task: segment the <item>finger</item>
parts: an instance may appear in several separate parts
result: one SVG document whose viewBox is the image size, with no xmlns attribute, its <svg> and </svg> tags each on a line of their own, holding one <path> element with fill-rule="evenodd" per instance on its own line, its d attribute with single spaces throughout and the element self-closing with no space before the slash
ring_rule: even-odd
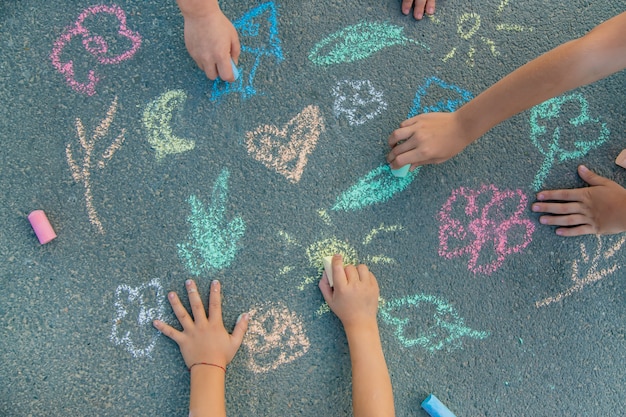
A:
<svg viewBox="0 0 626 417">
<path fill-rule="evenodd" d="M 223 326 L 222 312 L 221 303 L 221 286 L 219 280 L 213 280 L 211 284 L 210 294 L 209 299 L 209 321 L 216 323 Z"/>
<path fill-rule="evenodd" d="M 185 308 L 181 303 L 179 298 L 175 292 L 170 292 L 168 295 L 168 299 L 173 310 L 177 318 L 182 325 L 183 329 L 187 329 L 192 328 L 194 324 L 192 319 Z"/>
<path fill-rule="evenodd" d="M 332 301 L 333 290 L 330 286 L 326 272 L 324 272 L 322 278 L 319 283 L 318 285 L 323 297 L 327 304 Z"/>
<path fill-rule="evenodd" d="M 348 265 L 346 266 L 345 267 L 345 273 L 347 281 L 348 284 L 359 281 L 359 273 L 357 268 L 353 265 Z"/>
<path fill-rule="evenodd" d="M 434 0 L 428 0 L 426 4 L 425 11 L 425 13 L 429 15 L 433 15 L 435 13 L 436 7 L 436 1 Z"/>
<path fill-rule="evenodd" d="M 209 63 L 203 67 L 204 70 L 207 77 L 211 80 L 215 80 L 217 79 L 219 74 L 216 65 L 213 63 Z"/>
<path fill-rule="evenodd" d="M 224 81 L 230 82 L 234 82 L 235 80 L 231 62 L 230 54 L 228 57 L 220 59 L 217 64 L 217 67 L 220 78 Z"/>
<path fill-rule="evenodd" d="M 413 4 L 413 0 L 403 0 L 401 6 L 401 11 L 404 15 L 408 15 L 410 12 L 411 7 Z"/>
<path fill-rule="evenodd" d="M 237 36 L 232 42 L 231 45 L 231 56 L 237 66 L 238 64 L 239 58 L 241 50 L 240 43 L 240 42 Z"/>
<path fill-rule="evenodd" d="M 612 181 L 597 174 L 589 169 L 583 165 L 579 165 L 578 170 L 579 175 L 587 184 L 594 186 L 600 185 L 604 185 L 608 182 Z"/>
<path fill-rule="evenodd" d="M 178 344 L 183 336 L 183 333 L 177 330 L 165 323 L 159 320 L 154 320 L 153 323 L 154 327 L 169 338 L 173 340 Z"/>
<path fill-rule="evenodd" d="M 531 208 L 533 212 L 545 213 L 558 214 L 560 215 L 565 214 L 586 214 L 581 204 L 577 202 L 570 202 L 568 203 L 535 203 Z"/>
<path fill-rule="evenodd" d="M 563 227 L 556 229 L 555 233 L 560 236 L 566 237 L 581 236 L 581 235 L 596 234 L 597 232 L 596 227 L 586 224 L 588 225 L 582 225 L 574 227 Z"/>
<path fill-rule="evenodd" d="M 412 136 L 412 129 L 408 126 L 406 127 L 402 127 L 397 129 L 392 132 L 388 138 L 388 143 L 391 148 L 395 147 L 399 141 L 400 142 L 406 140 Z"/>
<path fill-rule="evenodd" d="M 187 290 L 193 316 L 195 322 L 206 320 L 206 315 L 203 303 L 198 291 L 196 284 L 193 280 L 187 280 L 185 283 Z"/>
<path fill-rule="evenodd" d="M 369 282 L 370 278 L 370 272 L 368 268 L 365 264 L 359 264 L 357 268 L 358 278 L 361 282 Z"/>
<path fill-rule="evenodd" d="M 238 349 L 241 344 L 244 336 L 247 330 L 249 322 L 250 315 L 247 313 L 243 313 L 238 319 L 234 329 L 231 335 L 231 339 L 236 345 Z"/>
<path fill-rule="evenodd" d="M 536 197 L 538 201 L 556 201 L 579 202 L 583 202 L 583 189 L 561 189 L 559 190 L 547 190 L 539 192 Z"/>
<path fill-rule="evenodd" d="M 548 215 L 540 217 L 540 223 L 545 225 L 568 226 L 574 226 L 585 225 L 590 224 L 590 220 L 588 217 L 578 214 L 573 214 L 569 215 Z"/>
<path fill-rule="evenodd" d="M 417 148 L 417 141 L 415 140 L 407 140 L 402 143 L 395 146 L 393 148 L 390 153 L 396 155 L 393 159 L 394 161 L 401 155 L 413 150 Z"/>
<path fill-rule="evenodd" d="M 338 254 L 333 256 L 332 263 L 332 268 L 333 284 L 336 289 L 344 288 L 347 284 L 346 273 L 343 264 L 343 260 L 342 255 Z"/>
<path fill-rule="evenodd" d="M 416 0 L 414 6 L 414 15 L 415 19 L 420 20 L 422 19 L 424 14 L 425 0 Z"/>
</svg>

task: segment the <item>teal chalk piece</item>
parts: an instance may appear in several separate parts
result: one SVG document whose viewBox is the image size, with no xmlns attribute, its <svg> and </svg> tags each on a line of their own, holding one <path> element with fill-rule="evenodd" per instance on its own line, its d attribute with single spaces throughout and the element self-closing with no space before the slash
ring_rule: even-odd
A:
<svg viewBox="0 0 626 417">
<path fill-rule="evenodd" d="M 489 336 L 488 332 L 473 330 L 464 325 L 464 319 L 460 317 L 455 309 L 443 300 L 431 295 L 423 294 L 418 294 L 384 303 L 379 311 L 382 319 L 387 325 L 395 326 L 395 335 L 405 347 L 419 346 L 432 353 L 444 349 L 451 350 L 461 347 L 461 339 L 467 337 L 482 340 Z M 433 313 L 434 308 L 434 317 L 423 317 L 420 322 L 429 323 L 421 326 L 417 316 Z M 411 335 L 406 334 L 411 330 Z"/>
<path fill-rule="evenodd" d="M 408 116 L 410 118 L 419 114 L 434 112 L 454 112 L 465 103 L 470 101 L 473 97 L 472 93 L 453 85 L 448 84 L 436 77 L 429 77 L 418 89 Z M 431 89 L 438 87 L 443 90 L 449 97 L 446 99 L 437 100 L 431 103 L 427 102 L 426 97 L 432 95 Z"/>
<path fill-rule="evenodd" d="M 430 394 L 422 403 L 421 406 L 431 417 L 456 417 L 434 394 Z"/>
<path fill-rule="evenodd" d="M 392 174 L 391 169 L 386 163 L 373 170 L 357 181 L 358 182 L 343 193 L 337 198 L 332 210 L 339 211 L 355 211 L 374 204 L 387 201 L 396 194 L 406 189 L 416 177 L 420 168 L 417 168 L 403 177 L 397 177 Z"/>
<path fill-rule="evenodd" d="M 321 66 L 328 66 L 343 63 L 349 63 L 364 59 L 387 47 L 398 45 L 404 45 L 408 43 L 420 45 L 429 51 L 429 47 L 415 40 L 405 37 L 403 33 L 404 28 L 386 23 L 362 22 L 343 29 L 329 36 L 314 46 L 308 57 L 315 64 Z"/>
<path fill-rule="evenodd" d="M 598 118 L 592 118 L 589 114 L 588 102 L 581 93 L 573 93 L 548 100 L 532 108 L 530 119 L 532 142 L 545 157 L 544 161 L 536 175 L 532 184 L 535 191 L 541 189 L 551 169 L 556 162 L 562 163 L 566 161 L 581 158 L 593 149 L 605 143 L 610 138 L 610 131 L 605 123 Z M 563 120 L 559 120 L 562 108 L 566 105 L 570 108 L 575 105 L 579 110 L 579 115 Z M 570 135 L 561 136 L 562 128 L 569 126 L 582 131 L 573 141 Z M 556 120 L 556 126 L 550 135 L 548 129 L 543 123 Z M 562 139 L 567 140 L 572 144 L 565 150 L 561 145 Z M 593 129 L 595 133 L 589 134 L 589 128 Z M 585 132 L 581 130 L 585 126 Z M 587 139 L 594 136 L 592 140 Z"/>
<path fill-rule="evenodd" d="M 188 200 L 191 207 L 191 213 L 187 220 L 190 224 L 189 242 L 178 244 L 178 252 L 180 257 L 189 271 L 196 276 L 205 273 L 212 273 L 229 266 L 235 257 L 238 247 L 238 243 L 245 233 L 245 223 L 239 216 L 229 222 L 225 218 L 225 207 L 227 199 L 229 171 L 224 169 L 220 174 L 214 185 L 211 204 L 206 207 L 195 195 L 191 195 Z"/>
<path fill-rule="evenodd" d="M 397 169 L 391 169 L 392 174 L 397 177 L 405 177 L 409 172 L 409 170 L 411 166 L 411 164 L 407 164 Z"/>
</svg>

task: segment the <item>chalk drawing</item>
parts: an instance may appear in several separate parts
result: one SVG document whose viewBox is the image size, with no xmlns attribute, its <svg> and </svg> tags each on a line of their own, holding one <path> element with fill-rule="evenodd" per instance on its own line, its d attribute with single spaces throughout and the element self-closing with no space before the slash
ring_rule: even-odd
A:
<svg viewBox="0 0 626 417">
<path fill-rule="evenodd" d="M 584 156 L 590 151 L 605 143 L 610 138 L 610 132 L 606 124 L 598 118 L 594 118 L 589 115 L 588 102 L 582 94 L 578 93 L 570 94 L 550 99 L 532 108 L 530 119 L 532 142 L 545 157 L 542 165 L 536 175 L 532 184 L 535 192 L 542 188 L 547 177 L 555 162 L 561 163 L 566 161 L 580 158 Z M 579 108 L 579 114 L 562 121 L 560 116 L 561 110 L 564 106 Z M 567 127 L 576 129 L 586 127 L 585 131 L 577 135 L 571 131 L 561 136 L 561 131 Z M 547 125 L 552 120 L 555 126 L 550 136 Z M 568 141 L 569 145 L 566 150 L 562 146 L 562 141 Z M 589 133 L 589 128 L 598 133 Z"/>
<path fill-rule="evenodd" d="M 478 14 L 472 12 L 468 12 L 459 16 L 457 20 L 457 33 L 462 41 L 467 41 L 468 45 L 466 64 L 474 68 L 476 49 L 474 40 L 479 40 L 488 48 L 491 55 L 495 57 L 500 55 L 493 40 L 485 36 L 479 36 L 477 34 L 483 22 Z M 499 31 L 522 32 L 535 30 L 531 27 L 527 27 L 517 24 L 503 23 L 495 24 L 495 29 Z M 509 0 L 503 0 L 498 7 L 495 14 L 499 17 L 509 3 Z M 457 47 L 454 47 L 441 59 L 445 62 L 451 59 L 456 55 Z M 487 22 L 491 22 L 495 19 L 487 19 Z"/>
<path fill-rule="evenodd" d="M 267 125 L 261 126 L 251 132 L 246 132 L 246 141 L 248 153 L 267 167 L 275 170 L 293 183 L 299 182 L 308 161 L 308 156 L 315 148 L 320 135 L 325 129 L 324 121 L 317 106 L 309 106 L 293 118 L 281 129 L 273 125 Z"/>
<path fill-rule="evenodd" d="M 169 154 L 175 154 L 184 152 L 194 149 L 195 145 L 195 141 L 178 137 L 173 133 L 171 123 L 173 113 L 176 109 L 180 110 L 187 99 L 187 94 L 181 90 L 172 90 L 163 94 L 158 98 L 147 105 L 143 113 L 143 123 L 148 135 L 148 141 L 156 152 L 155 158 L 159 161 Z"/>
<path fill-rule="evenodd" d="M 407 117 L 410 118 L 416 115 L 431 112 L 454 112 L 464 104 L 473 98 L 472 93 L 457 86 L 448 84 L 438 78 L 433 76 L 428 78 L 418 89 L 411 108 Z M 447 98 L 438 98 L 442 95 L 447 96 Z"/>
<path fill-rule="evenodd" d="M 234 82 L 230 83 L 217 79 L 212 83 L 210 101 L 218 101 L 225 95 L 238 92 L 244 100 L 258 93 L 253 83 L 260 65 L 265 57 L 274 59 L 277 64 L 281 63 L 284 59 L 278 32 L 278 10 L 273 2 L 267 2 L 249 10 L 244 16 L 237 20 L 233 21 L 233 26 L 238 30 L 241 47 L 239 66 L 240 77 Z M 254 60 L 249 70 L 246 66 L 249 55 Z"/>
<path fill-rule="evenodd" d="M 338 82 L 331 92 L 335 98 L 333 109 L 335 115 L 338 119 L 341 115 L 345 115 L 350 125 L 361 125 L 377 116 L 383 111 L 387 109 L 387 103 L 383 101 L 383 93 L 375 89 L 369 80 L 359 80 L 355 81 L 346 80 Z"/>
<path fill-rule="evenodd" d="M 84 194 L 88 216 L 91 223 L 100 234 L 104 234 L 104 229 L 93 203 L 93 198 L 91 180 L 91 171 L 93 164 L 92 158 L 95 148 L 96 142 L 106 136 L 117 110 L 117 97 L 115 97 L 107 112 L 106 116 L 95 130 L 91 138 L 87 138 L 84 126 L 80 118 L 76 118 L 75 124 L 77 131 L 79 142 L 83 150 L 83 155 L 82 168 L 76 161 L 73 155 L 71 142 L 66 145 L 66 158 L 73 178 L 75 182 L 83 184 L 85 190 Z M 121 132 L 105 150 L 97 162 L 97 167 L 102 169 L 120 147 L 125 139 L 125 128 Z"/>
<path fill-rule="evenodd" d="M 225 215 L 228 192 L 228 186 L 229 170 L 223 169 L 213 187 L 211 204 L 206 207 L 195 195 L 191 195 L 188 200 L 191 207 L 191 213 L 187 220 L 190 224 L 190 232 L 188 236 L 189 242 L 178 244 L 178 253 L 188 270 L 195 275 L 200 275 L 206 273 L 212 273 L 229 266 L 236 255 L 239 241 L 245 233 L 245 223 L 241 217 L 236 217 L 230 221 L 226 220 Z"/>
<path fill-rule="evenodd" d="M 347 240 L 342 240 L 329 233 L 325 233 L 316 241 L 306 246 L 302 244 L 294 237 L 284 231 L 279 231 L 278 234 L 288 246 L 303 250 L 309 265 L 303 272 L 298 289 L 303 292 L 309 285 L 319 282 L 324 270 L 323 257 L 338 254 L 342 254 L 344 265 L 356 265 L 360 263 L 373 264 L 393 264 L 397 261 L 392 258 L 382 254 L 360 256 L 354 244 Z M 404 230 L 403 225 L 387 225 L 383 223 L 371 230 L 363 239 L 361 244 L 364 248 L 384 233 L 393 235 Z M 328 225 L 332 225 L 331 220 L 325 210 L 319 210 L 318 214 L 323 222 Z M 292 266 L 287 266 L 281 270 L 283 275 L 292 274 L 297 275 L 298 271 Z M 324 302 L 317 312 L 319 316 L 329 311 L 328 306 Z"/>
<path fill-rule="evenodd" d="M 282 302 L 276 303 L 254 308 L 249 311 L 251 318 L 242 344 L 248 349 L 248 368 L 255 373 L 264 373 L 294 361 L 307 353 L 310 347 L 310 343 L 305 331 L 301 318 L 294 312 L 289 310 Z"/>
<path fill-rule="evenodd" d="M 337 197 L 336 201 L 331 210 L 340 211 L 354 211 L 359 210 L 374 204 L 384 202 L 390 199 L 396 194 L 405 190 L 415 178 L 420 169 L 419 167 L 409 173 L 404 177 L 397 177 L 392 174 L 389 165 L 383 164 L 368 173 L 357 181 L 354 185 Z"/>
<path fill-rule="evenodd" d="M 611 263 L 611 259 L 620 251 L 626 242 L 626 235 L 616 239 L 609 237 L 603 237 L 596 234 L 596 250 L 592 258 L 587 252 L 587 249 L 584 243 L 580 243 L 581 258 L 573 261 L 572 268 L 572 277 L 573 285 L 566 290 L 554 296 L 546 298 L 535 303 L 537 308 L 546 306 L 570 296 L 575 292 L 580 291 L 585 286 L 596 282 L 605 277 L 613 274 L 622 267 L 614 259 L 611 265 L 605 268 L 599 269 L 601 263 Z M 609 248 L 603 252 L 603 247 L 606 240 L 610 244 Z M 586 272 L 581 272 L 581 270 L 586 270 Z"/>
<path fill-rule="evenodd" d="M 114 318 L 110 340 L 117 345 L 124 345 L 129 352 L 135 357 L 149 357 L 155 346 L 160 333 L 152 325 L 153 320 L 163 320 L 165 313 L 165 298 L 163 289 L 158 279 L 154 279 L 135 288 L 127 285 L 119 285 L 115 292 L 115 304 L 116 314 Z"/>
<path fill-rule="evenodd" d="M 66 46 L 76 37 L 81 37 L 82 45 L 88 53 L 95 57 L 98 63 L 104 65 L 117 64 L 132 57 L 137 51 L 141 44 L 141 36 L 136 32 L 130 30 L 127 25 L 125 12 L 118 6 L 114 5 L 95 5 L 84 10 L 73 25 L 66 28 L 59 38 L 55 42 L 50 57 L 53 65 L 66 79 L 67 84 L 76 91 L 91 96 L 96 93 L 95 88 L 100 79 L 94 70 L 89 70 L 86 77 L 88 81 L 84 82 L 79 81 L 75 73 L 73 59 L 62 63 L 61 56 Z M 129 49 L 116 54 L 112 52 L 112 48 L 104 37 L 92 33 L 82 25 L 88 20 L 100 14 L 108 14 L 116 17 L 120 21 L 117 33 L 123 40 L 116 40 L 115 44 L 125 45 L 129 43 Z"/>
<path fill-rule="evenodd" d="M 386 23 L 362 22 L 355 25 L 347 27 L 329 36 L 314 46 L 308 57 L 314 63 L 320 66 L 328 66 L 343 63 L 348 63 L 364 59 L 387 47 L 399 45 L 414 44 L 429 50 L 429 47 L 418 41 L 405 37 L 403 33 L 404 28 Z"/>
<path fill-rule="evenodd" d="M 469 254 L 468 269 L 474 273 L 491 274 L 501 266 L 507 256 L 521 251 L 530 244 L 535 227 L 531 220 L 521 217 L 527 206 L 527 197 L 520 189 L 500 191 L 493 185 L 483 185 L 480 189 L 474 190 L 461 187 L 453 192 L 438 214 L 440 247 L 439 255 L 448 259 Z"/>
<path fill-rule="evenodd" d="M 382 320 L 388 325 L 395 327 L 395 334 L 399 341 L 406 347 L 420 347 L 432 353 L 445 349 L 449 351 L 462 348 L 462 338 L 469 338 L 483 340 L 489 336 L 489 332 L 473 330 L 466 326 L 463 318 L 459 316 L 455 308 L 442 299 L 432 295 L 421 294 L 384 302 L 379 311 Z M 424 315 L 429 314 L 434 308 L 434 314 L 432 318 Z"/>
</svg>

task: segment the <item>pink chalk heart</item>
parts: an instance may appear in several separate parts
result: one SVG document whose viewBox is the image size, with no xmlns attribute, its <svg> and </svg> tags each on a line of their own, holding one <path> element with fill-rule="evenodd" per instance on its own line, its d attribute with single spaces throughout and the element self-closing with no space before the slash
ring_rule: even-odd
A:
<svg viewBox="0 0 626 417">
<path fill-rule="evenodd" d="M 248 152 L 257 160 L 263 163 L 267 167 L 275 170 L 293 183 L 299 182 L 308 160 L 308 155 L 314 150 L 320 134 L 325 129 L 319 108 L 315 106 L 308 106 L 291 120 L 281 129 L 273 125 L 264 125 L 251 132 L 246 132 L 246 140 Z"/>
</svg>

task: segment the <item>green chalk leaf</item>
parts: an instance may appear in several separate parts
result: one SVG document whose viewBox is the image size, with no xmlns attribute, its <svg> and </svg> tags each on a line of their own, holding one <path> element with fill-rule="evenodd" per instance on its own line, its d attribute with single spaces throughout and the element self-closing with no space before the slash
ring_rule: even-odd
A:
<svg viewBox="0 0 626 417">
<path fill-rule="evenodd" d="M 332 209 L 337 211 L 341 210 L 348 211 L 361 209 L 370 205 L 389 200 L 394 195 L 406 189 L 416 176 L 419 170 L 419 166 L 413 172 L 409 172 L 405 177 L 396 177 L 391 173 L 391 169 L 386 163 L 373 170 L 357 181 L 358 182 L 340 195 L 337 199 Z"/>
<path fill-rule="evenodd" d="M 328 66 L 340 63 L 349 63 L 366 58 L 387 47 L 409 43 L 417 44 L 428 49 L 428 47 L 417 41 L 407 38 L 403 34 L 403 27 L 382 23 L 363 22 L 346 28 L 329 36 L 314 46 L 309 55 L 309 59 L 314 63 L 321 66 Z"/>
<path fill-rule="evenodd" d="M 225 206 L 227 201 L 228 189 L 227 183 L 229 175 L 228 170 L 224 169 L 216 181 L 212 193 L 212 203 L 205 208 L 202 202 L 194 195 L 189 196 L 189 203 L 191 207 L 191 213 L 188 219 L 190 226 L 189 242 L 178 244 L 179 255 L 185 262 L 188 269 L 192 274 L 197 275 L 204 273 L 211 273 L 229 266 L 236 255 L 239 241 L 245 233 L 245 223 L 239 216 L 228 222 L 225 218 Z"/>
</svg>

